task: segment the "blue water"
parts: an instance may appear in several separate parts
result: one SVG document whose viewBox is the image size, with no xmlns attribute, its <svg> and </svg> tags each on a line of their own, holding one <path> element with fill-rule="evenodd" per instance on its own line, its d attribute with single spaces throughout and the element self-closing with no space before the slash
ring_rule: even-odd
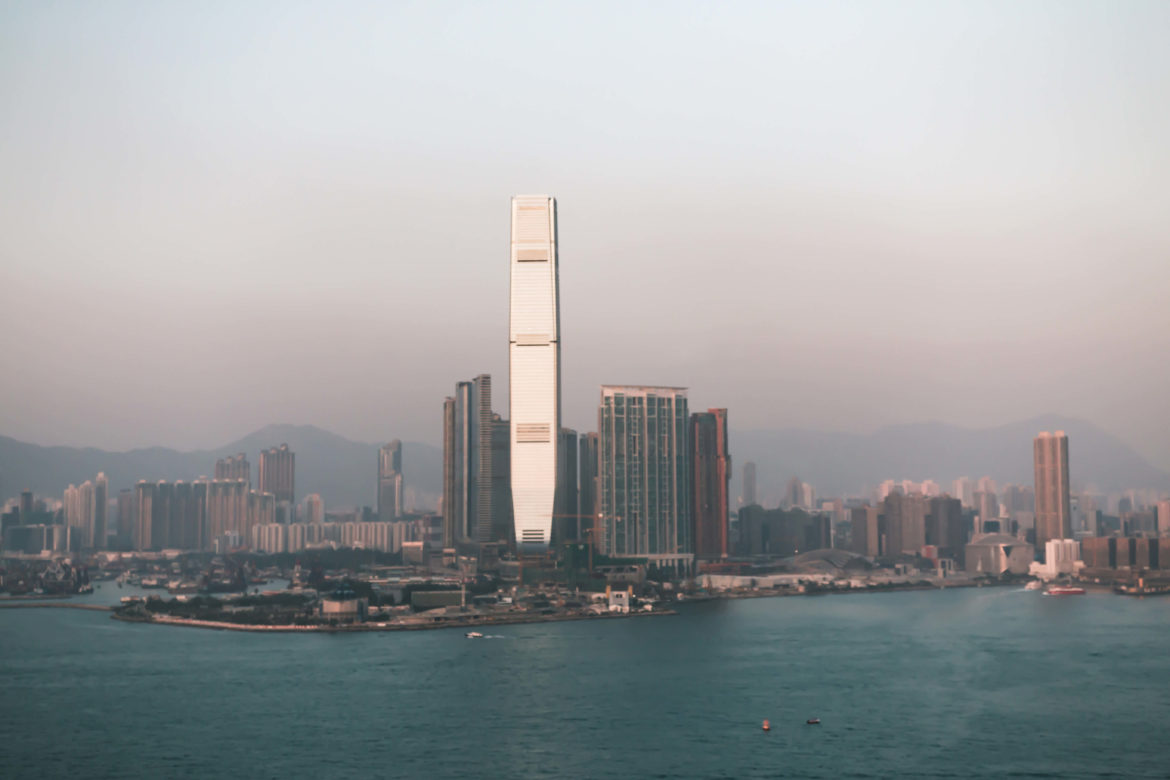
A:
<svg viewBox="0 0 1170 780">
<path fill-rule="evenodd" d="M 266 635 L 120 623 L 101 613 L 66 610 L 0 610 L 0 777 L 419 777 L 627 778 L 872 777 L 1170 777 L 1170 598 L 1141 600 L 1105 595 L 1053 599 L 1009 588 L 720 601 L 686 606 L 680 616 L 496 627 L 486 640 L 466 640 L 460 630 L 346 635 Z M 823 719 L 819 727 L 803 725 L 811 715 Z M 759 729 L 763 718 L 772 720 L 771 734 Z"/>
</svg>

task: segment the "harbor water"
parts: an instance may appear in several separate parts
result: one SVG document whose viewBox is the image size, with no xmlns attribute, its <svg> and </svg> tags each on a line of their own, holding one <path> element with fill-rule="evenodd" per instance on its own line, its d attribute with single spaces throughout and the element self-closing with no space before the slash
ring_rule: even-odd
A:
<svg viewBox="0 0 1170 780">
<path fill-rule="evenodd" d="M 1135 599 L 1106 594 L 1054 598 L 1012 587 L 719 601 L 682 605 L 677 617 L 500 626 L 481 639 L 466 639 L 460 630 L 389 633 L 277 635 L 199 630 L 119 622 L 100 612 L 57 609 L 0 609 L 0 777 L 214 777 L 609 778 L 1168 777 L 1166 725 L 1170 720 L 1170 598 Z M 107 582 L 92 600 L 124 595 Z"/>
</svg>

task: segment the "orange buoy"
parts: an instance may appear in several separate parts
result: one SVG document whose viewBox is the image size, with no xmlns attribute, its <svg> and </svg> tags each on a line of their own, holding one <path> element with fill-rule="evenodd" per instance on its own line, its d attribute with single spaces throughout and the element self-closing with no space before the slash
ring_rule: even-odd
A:
<svg viewBox="0 0 1170 780">
<path fill-rule="evenodd" d="M 764 719 L 762 725 L 762 730 L 766 732 L 770 731 L 770 722 L 766 719 Z"/>
</svg>

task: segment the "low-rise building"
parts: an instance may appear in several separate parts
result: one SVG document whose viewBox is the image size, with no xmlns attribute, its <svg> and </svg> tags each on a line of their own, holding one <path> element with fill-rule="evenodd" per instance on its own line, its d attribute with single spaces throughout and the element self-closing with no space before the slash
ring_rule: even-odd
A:
<svg viewBox="0 0 1170 780">
<path fill-rule="evenodd" d="M 966 545 L 965 558 L 965 568 L 968 573 L 978 573 L 999 576 L 1007 573 L 1019 575 L 1027 574 L 1034 559 L 1034 546 L 1011 535 L 995 533 L 982 535 Z"/>
</svg>

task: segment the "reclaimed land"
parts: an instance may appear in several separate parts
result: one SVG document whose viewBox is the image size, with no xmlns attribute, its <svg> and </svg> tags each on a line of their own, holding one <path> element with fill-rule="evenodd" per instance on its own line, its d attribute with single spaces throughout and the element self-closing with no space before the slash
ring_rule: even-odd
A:
<svg viewBox="0 0 1170 780">
<path fill-rule="evenodd" d="M 329 633 L 428 630 L 451 628 L 477 628 L 487 626 L 584 620 L 607 620 L 640 617 L 677 615 L 676 611 L 663 609 L 651 612 L 588 614 L 573 613 L 557 614 L 518 614 L 465 617 L 435 620 L 423 620 L 408 622 L 375 622 L 347 625 L 275 625 L 234 623 L 223 621 L 211 621 L 156 615 L 147 618 L 115 612 L 111 617 L 129 622 L 137 622 L 218 630 L 285 633 L 296 632 L 324 632 Z"/>
<path fill-rule="evenodd" d="M 0 600 L 0 609 L 35 608 L 55 608 L 76 609 L 107 612 L 111 610 L 109 606 L 97 604 L 85 604 L 56 601 L 43 601 L 37 600 L 19 601 L 7 600 Z"/>
</svg>

